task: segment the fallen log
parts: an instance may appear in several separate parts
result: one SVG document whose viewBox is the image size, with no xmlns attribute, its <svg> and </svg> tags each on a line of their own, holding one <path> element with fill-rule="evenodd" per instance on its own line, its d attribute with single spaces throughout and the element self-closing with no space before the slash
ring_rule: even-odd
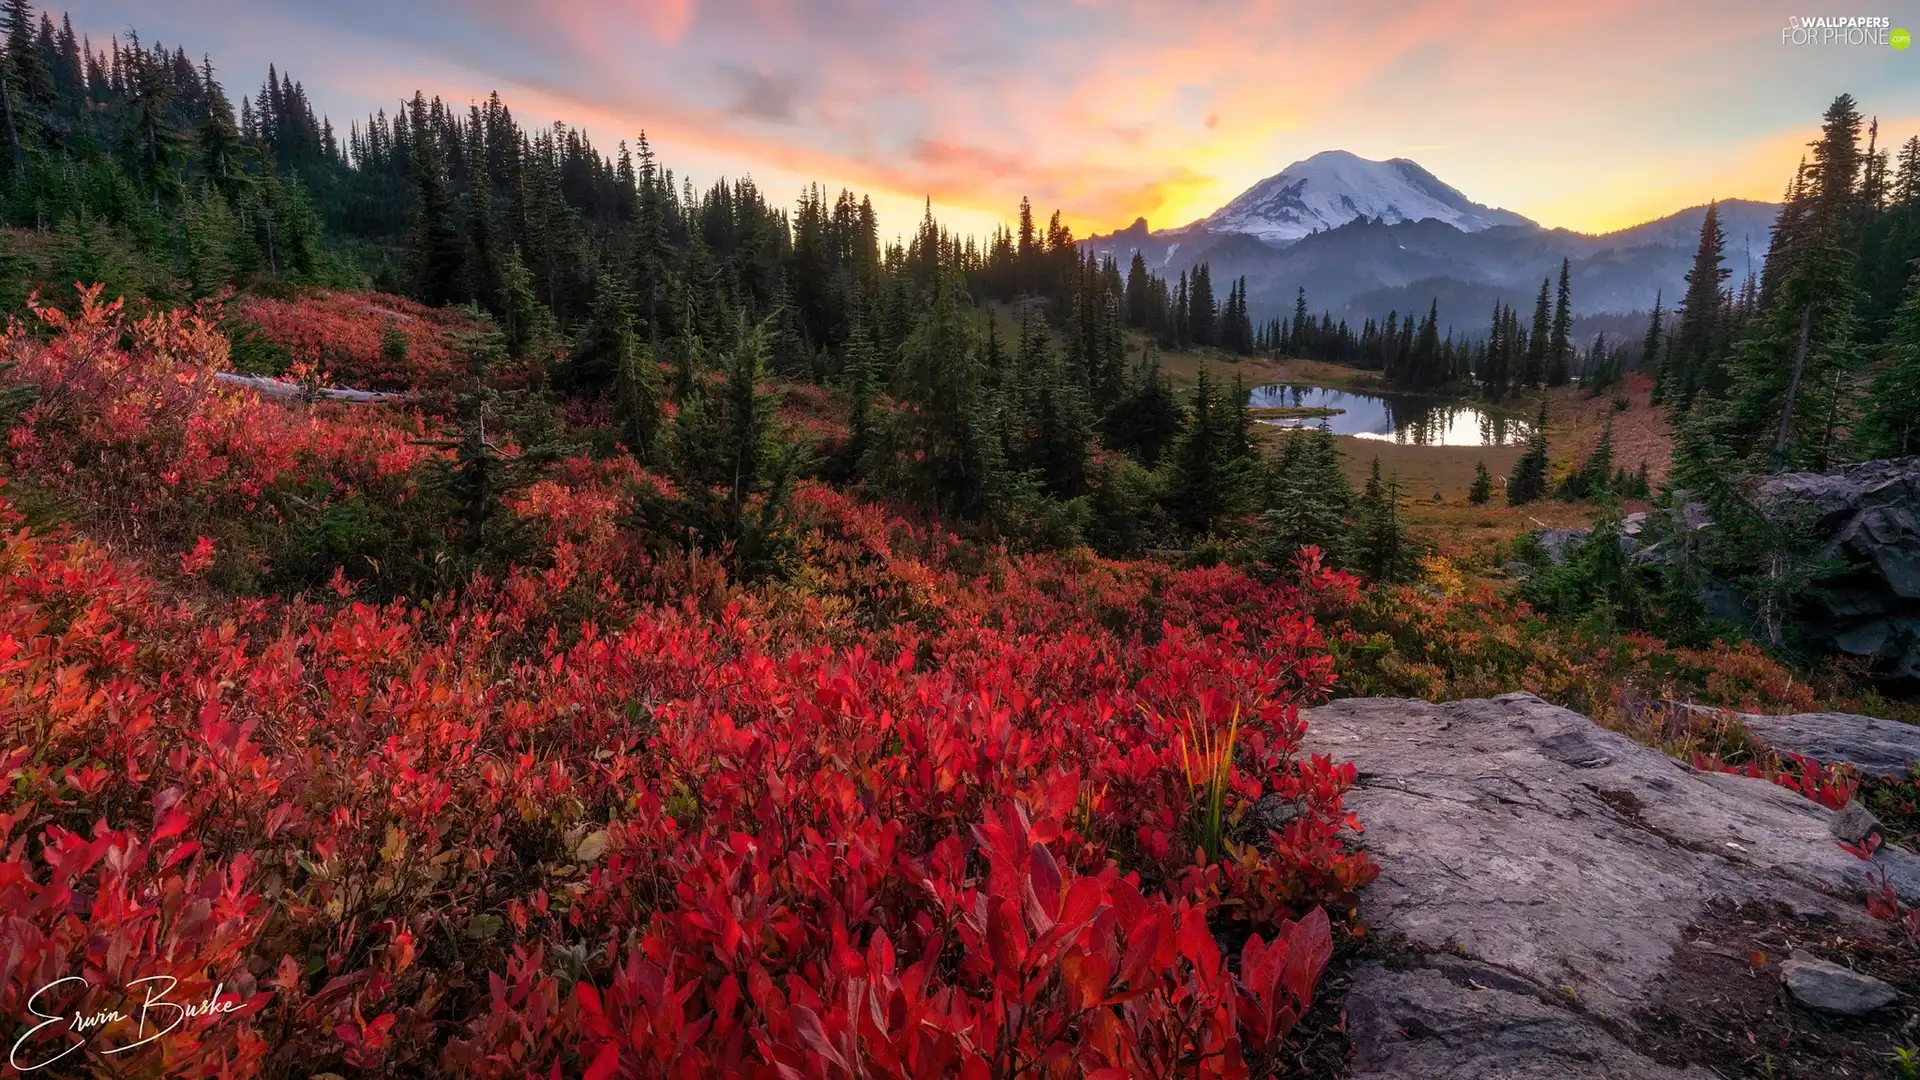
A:
<svg viewBox="0 0 1920 1080">
<path fill-rule="evenodd" d="M 264 376 L 256 376 L 227 372 L 220 372 L 215 375 L 217 381 L 254 390 L 264 397 L 276 400 L 302 399 L 307 400 L 327 400 L 354 403 L 376 403 L 404 400 L 404 394 L 341 388 L 312 388 Z"/>
</svg>

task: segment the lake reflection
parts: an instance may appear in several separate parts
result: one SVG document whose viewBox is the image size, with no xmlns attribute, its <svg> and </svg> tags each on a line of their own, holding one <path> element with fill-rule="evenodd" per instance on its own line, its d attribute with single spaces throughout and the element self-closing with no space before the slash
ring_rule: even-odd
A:
<svg viewBox="0 0 1920 1080">
<path fill-rule="evenodd" d="M 1327 417 L 1261 418 L 1261 422 L 1287 427 L 1314 427 L 1324 421 L 1335 434 L 1421 445 L 1452 446 L 1494 446 L 1523 442 L 1529 433 L 1529 424 L 1482 410 L 1474 405 L 1408 395 L 1366 393 L 1313 386 L 1270 384 L 1251 389 L 1248 404 L 1254 408 L 1322 408 L 1342 410 Z"/>
</svg>

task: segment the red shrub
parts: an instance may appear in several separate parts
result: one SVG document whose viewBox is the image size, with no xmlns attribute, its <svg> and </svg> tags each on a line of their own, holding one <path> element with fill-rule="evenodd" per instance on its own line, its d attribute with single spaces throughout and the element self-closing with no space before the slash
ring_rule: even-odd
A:
<svg viewBox="0 0 1920 1080">
<path fill-rule="evenodd" d="M 404 420 L 387 410 L 342 406 L 287 407 L 261 401 L 253 391 L 223 385 L 213 377 L 227 366 L 227 343 L 212 325 L 197 315 L 171 311 L 127 323 L 119 300 L 103 304 L 98 288 L 82 291 L 78 313 L 37 305 L 34 310 L 54 335 L 42 344 L 17 325 L 0 338 L 0 357 L 15 362 L 6 378 L 37 387 L 39 400 L 10 432 L 0 456 L 8 473 L 83 507 L 82 518 L 113 535 L 164 536 L 184 535 L 216 509 L 254 513 L 270 490 L 296 487 L 321 496 L 372 486 L 395 486 L 432 453 L 414 442 L 423 433 L 418 417 Z"/>
<path fill-rule="evenodd" d="M 289 350 L 295 360 L 311 363 L 338 384 L 368 389 L 438 391 L 458 381 L 464 373 L 452 353 L 453 338 L 471 328 L 469 321 L 455 312 L 427 307 L 397 296 L 359 292 L 327 292 L 289 300 L 250 295 L 239 302 L 239 314 L 257 327 L 262 337 Z M 389 332 L 400 335 L 406 345 L 404 358 L 391 358 L 383 340 Z"/>
<path fill-rule="evenodd" d="M 1146 598 L 1216 596 L 1215 573 L 1056 559 L 993 559 L 992 584 L 890 553 L 891 538 L 928 543 L 847 507 L 818 543 L 849 548 L 926 589 L 913 623 L 823 622 L 751 595 L 711 618 L 683 609 L 646 609 L 616 633 L 587 628 L 526 658 L 502 647 L 554 594 L 521 573 L 455 608 L 236 604 L 199 609 L 162 602 L 144 579 L 86 541 L 12 533 L 0 550 L 0 725 L 14 751 L 1 772 L 16 798 L 0 889 L 11 889 L 0 1006 L 15 1014 L 49 975 L 86 974 L 103 1009 L 136 972 L 174 975 L 196 992 L 220 984 L 246 1009 L 199 1020 L 195 1041 L 167 1041 L 167 1057 L 108 1059 L 166 1071 L 289 1074 L 317 1069 L 441 1069 L 473 1074 L 816 1075 L 857 1067 L 879 1075 L 1004 1075 L 1042 1061 L 1046 1075 L 1183 1071 L 1231 1077 L 1274 1049 L 1304 1008 L 1332 939 L 1320 904 L 1347 905 L 1372 868 L 1334 841 L 1350 771 L 1296 758 L 1299 704 L 1324 694 L 1332 676 L 1294 586 L 1240 582 L 1231 614 L 1195 610 L 1196 630 L 1148 621 Z M 1245 729 L 1231 769 L 1232 807 L 1277 789 L 1310 809 L 1263 853 L 1238 847 L 1233 862 L 1200 862 L 1174 717 L 1210 724 L 1237 707 Z M 116 928 L 199 894 L 217 916 L 175 944 Z M 1209 925 L 1243 911 L 1259 934 L 1232 976 Z"/>
<path fill-rule="evenodd" d="M 795 493 L 802 567 L 791 582 L 743 589 L 710 558 L 654 556 L 617 526 L 635 487 L 662 484 L 626 460 L 567 460 L 513 499 L 552 557 L 424 607 L 354 603 L 343 579 L 335 602 L 221 599 L 204 584 L 223 542 L 198 530 L 211 505 L 316 497 L 387 483 L 404 498 L 421 422 L 386 409 L 288 409 L 218 385 L 225 345 L 202 320 L 173 314 L 132 324 L 89 293 L 77 317 L 43 309 L 50 343 L 13 333 L 0 344 L 44 396 L 6 449 L 6 467 L 32 484 L 93 505 L 84 523 L 109 537 L 168 535 L 163 587 L 94 539 L 32 532 L 0 501 L 0 778 L 14 798 L 0 822 L 0 1012 L 21 1018 L 39 988 L 64 977 L 57 1011 L 136 1014 L 147 976 L 178 979 L 172 1000 L 215 1003 L 151 1044 L 103 1057 L 141 1032 L 115 1021 L 60 1064 L 145 1075 L 287 1076 L 344 1070 L 506 1076 L 1246 1076 L 1271 1064 L 1308 1005 L 1342 917 L 1375 869 L 1339 841 L 1352 767 L 1299 757 L 1300 707 L 1325 698 L 1334 672 L 1309 610 L 1353 598 L 1353 582 L 1306 557 L 1287 581 L 1072 555 L 1015 558 L 902 522 L 841 493 L 805 484 Z M 1258 797 L 1275 791 L 1304 810 L 1282 832 L 1255 839 L 1237 824 Z M 1219 787 L 1196 791 L 1188 744 L 1204 736 Z M 1214 933 L 1231 919 L 1254 935 L 1233 964 Z M 63 1023 L 28 1045 L 51 1056 L 76 1043 Z M 1225 824 L 1201 811 L 1218 794 Z"/>
</svg>

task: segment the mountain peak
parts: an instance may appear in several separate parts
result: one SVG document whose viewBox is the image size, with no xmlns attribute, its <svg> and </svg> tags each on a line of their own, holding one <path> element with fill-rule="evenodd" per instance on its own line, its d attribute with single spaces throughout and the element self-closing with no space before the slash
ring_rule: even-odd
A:
<svg viewBox="0 0 1920 1080">
<path fill-rule="evenodd" d="M 1319 152 L 1260 182 L 1199 223 L 1211 232 L 1243 233 L 1272 244 L 1288 244 L 1319 230 L 1333 229 L 1359 218 L 1384 220 L 1387 224 L 1430 219 L 1439 220 L 1469 233 L 1501 225 L 1531 225 L 1520 215 L 1475 203 L 1411 159 L 1370 160 L 1340 149 Z"/>
</svg>

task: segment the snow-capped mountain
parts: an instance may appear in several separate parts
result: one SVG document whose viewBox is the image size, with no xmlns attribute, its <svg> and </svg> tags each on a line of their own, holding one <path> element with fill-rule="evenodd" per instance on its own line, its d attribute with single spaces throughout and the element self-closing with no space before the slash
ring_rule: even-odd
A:
<svg viewBox="0 0 1920 1080">
<path fill-rule="evenodd" d="M 1343 150 L 1329 150 L 1292 164 L 1281 172 L 1258 183 L 1198 224 L 1213 233 L 1240 233 L 1280 247 L 1319 231 L 1331 230 L 1361 217 L 1395 224 L 1406 221 L 1437 220 L 1469 233 L 1501 225 L 1532 225 L 1524 216 L 1473 202 L 1415 162 L 1402 158 L 1374 162 Z"/>
</svg>

